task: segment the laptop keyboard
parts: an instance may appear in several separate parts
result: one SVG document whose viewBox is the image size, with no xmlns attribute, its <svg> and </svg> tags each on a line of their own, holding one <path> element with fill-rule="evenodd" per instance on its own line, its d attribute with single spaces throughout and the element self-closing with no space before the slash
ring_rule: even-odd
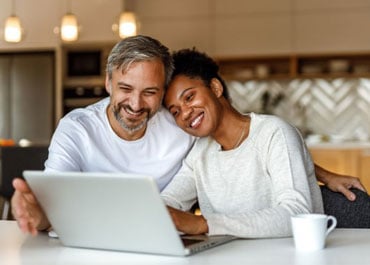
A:
<svg viewBox="0 0 370 265">
<path fill-rule="evenodd" d="M 204 241 L 203 239 L 192 239 L 181 237 L 181 239 L 185 247 L 189 246 L 190 245 Z"/>
</svg>

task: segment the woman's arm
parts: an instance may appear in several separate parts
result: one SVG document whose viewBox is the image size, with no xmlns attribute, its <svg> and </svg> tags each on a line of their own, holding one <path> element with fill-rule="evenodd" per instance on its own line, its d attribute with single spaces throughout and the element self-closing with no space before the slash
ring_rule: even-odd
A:
<svg viewBox="0 0 370 265">
<path fill-rule="evenodd" d="M 341 192 L 348 200 L 353 201 L 357 198 L 354 193 L 349 190 L 352 188 L 356 188 L 365 192 L 367 192 L 363 185 L 360 182 L 359 178 L 350 176 L 342 175 L 329 171 L 323 168 L 316 164 L 315 165 L 315 173 L 318 180 L 326 185 L 330 190 L 337 192 Z"/>
</svg>

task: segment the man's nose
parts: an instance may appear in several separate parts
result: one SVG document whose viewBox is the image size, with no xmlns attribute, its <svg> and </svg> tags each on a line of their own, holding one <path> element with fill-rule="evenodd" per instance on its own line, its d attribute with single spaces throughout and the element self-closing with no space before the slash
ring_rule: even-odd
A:
<svg viewBox="0 0 370 265">
<path fill-rule="evenodd" d="M 130 107 L 131 107 L 133 111 L 138 111 L 142 109 L 142 99 L 140 95 L 138 94 L 133 94 L 132 96 L 131 94 L 130 101 Z"/>
</svg>

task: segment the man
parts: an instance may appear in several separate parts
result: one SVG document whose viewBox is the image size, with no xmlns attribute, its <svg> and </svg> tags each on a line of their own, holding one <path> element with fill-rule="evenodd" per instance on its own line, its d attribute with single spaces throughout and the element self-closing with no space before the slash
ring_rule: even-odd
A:
<svg viewBox="0 0 370 265">
<path fill-rule="evenodd" d="M 108 58 L 106 80 L 106 88 L 110 97 L 103 100 L 86 108 L 72 111 L 61 120 L 53 136 L 49 149 L 49 157 L 45 164 L 45 171 L 84 171 L 107 172 L 130 172 L 151 175 L 155 178 L 161 190 L 166 186 L 181 166 L 181 162 L 192 146 L 195 139 L 178 128 L 170 114 L 161 105 L 165 89 L 170 80 L 173 69 L 173 62 L 167 47 L 163 46 L 158 40 L 145 36 L 135 36 L 120 41 L 112 50 Z M 49 222 L 26 183 L 20 179 L 16 179 L 13 183 L 15 190 L 12 200 L 12 212 L 22 231 L 36 235 L 39 230 L 44 230 L 50 227 Z M 362 187 L 357 178 L 342 177 L 340 178 L 327 178 L 324 183 L 339 181 L 334 188 L 341 192 L 340 187 L 347 192 L 349 187 Z"/>
</svg>

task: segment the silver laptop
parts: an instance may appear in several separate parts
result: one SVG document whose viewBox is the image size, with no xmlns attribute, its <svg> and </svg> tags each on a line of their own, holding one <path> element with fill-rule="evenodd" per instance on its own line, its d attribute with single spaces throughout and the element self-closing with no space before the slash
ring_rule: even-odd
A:
<svg viewBox="0 0 370 265">
<path fill-rule="evenodd" d="M 69 172 L 48 173 L 41 171 L 28 171 L 22 172 L 45 212 L 62 244 L 66 246 L 159 254 L 185 256 L 222 244 L 236 238 L 232 236 L 194 236 L 180 235 L 174 225 L 164 203 L 161 198 L 155 180 L 147 176 L 132 174 Z"/>
</svg>

